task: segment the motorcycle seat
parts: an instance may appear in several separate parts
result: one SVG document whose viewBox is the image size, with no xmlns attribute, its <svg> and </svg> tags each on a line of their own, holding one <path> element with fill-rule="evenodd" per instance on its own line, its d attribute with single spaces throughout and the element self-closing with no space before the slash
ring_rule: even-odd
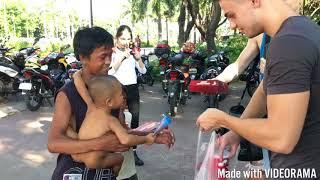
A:
<svg viewBox="0 0 320 180">
<path fill-rule="evenodd" d="M 20 72 L 19 66 L 18 68 L 17 66 L 13 64 L 9 64 L 1 62 L 0 61 L 0 66 L 2 66 L 10 68 L 18 72 Z"/>
</svg>

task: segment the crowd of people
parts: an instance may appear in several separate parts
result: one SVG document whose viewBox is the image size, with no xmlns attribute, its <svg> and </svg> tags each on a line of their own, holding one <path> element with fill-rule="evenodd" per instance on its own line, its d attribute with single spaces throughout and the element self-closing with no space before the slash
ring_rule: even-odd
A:
<svg viewBox="0 0 320 180">
<path fill-rule="evenodd" d="M 309 19 L 296 13 L 301 0 L 219 0 L 220 5 L 232 29 L 237 29 L 250 38 L 245 48 L 236 61 L 225 69 L 216 79 L 225 82 L 230 82 L 245 69 L 253 58 L 260 53 L 261 83 L 240 118 L 232 116 L 218 109 L 209 108 L 198 117 L 196 123 L 204 131 L 211 131 L 222 127 L 231 130 L 219 139 L 221 153 L 227 146 L 231 147 L 230 159 L 235 156 L 241 139 L 243 138 L 258 146 L 263 148 L 263 161 L 257 162 L 251 162 L 251 166 L 258 166 L 262 169 L 277 168 L 314 168 L 320 177 L 320 159 L 316 158 L 320 151 L 320 143 L 316 141 L 320 134 L 320 27 Z M 48 137 L 48 150 L 53 153 L 59 153 L 56 166 L 52 176 L 52 180 L 63 179 L 65 175 L 72 175 L 81 179 L 123 179 L 134 180 L 138 179 L 135 166 L 144 164 L 137 154 L 137 144 L 163 144 L 170 147 L 174 144 L 175 140 L 172 130 L 166 128 L 158 136 L 153 136 L 152 132 L 141 132 L 133 130 L 139 126 L 140 97 L 135 69 L 142 73 L 147 72 L 138 49 L 131 49 L 130 44 L 133 40 L 132 32 L 129 26 L 121 25 L 117 30 L 115 38 L 107 31 L 101 27 L 83 28 L 78 30 L 74 37 L 73 46 L 76 57 L 83 65 L 82 69 L 74 75 L 74 79 L 59 90 L 55 98 L 55 108 L 53 118 Z M 135 45 L 139 47 L 141 43 L 140 37 L 136 36 Z"/>
</svg>

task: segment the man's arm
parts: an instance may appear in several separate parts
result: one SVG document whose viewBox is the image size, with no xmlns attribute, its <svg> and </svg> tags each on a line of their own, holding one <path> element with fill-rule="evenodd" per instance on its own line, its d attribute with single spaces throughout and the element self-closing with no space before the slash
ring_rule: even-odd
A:
<svg viewBox="0 0 320 180">
<path fill-rule="evenodd" d="M 253 143 L 259 146 L 264 147 L 274 152 L 282 153 L 287 154 L 291 153 L 298 141 L 300 137 L 301 132 L 303 128 L 304 123 L 308 105 L 310 93 L 308 90 L 304 92 L 285 94 L 270 95 L 267 97 L 268 119 L 241 119 L 230 116 L 224 121 L 224 126 L 231 129 L 236 132 L 241 136 Z"/>
<path fill-rule="evenodd" d="M 259 34 L 259 36 L 249 39 L 246 46 L 241 53 L 235 62 L 231 64 L 219 75 L 215 78 L 223 82 L 229 83 L 230 82 L 240 74 L 244 71 L 251 61 L 258 55 L 259 51 L 258 39 L 262 37 Z"/>
<path fill-rule="evenodd" d="M 112 135 L 105 135 L 101 137 L 90 140 L 75 140 L 70 138 L 66 136 L 66 132 L 68 127 L 72 112 L 71 111 L 71 106 L 67 97 L 64 92 L 59 92 L 56 99 L 54 114 L 48 135 L 48 150 L 53 153 L 58 153 L 73 154 L 82 153 L 99 150 L 110 151 L 125 151 L 128 149 L 125 147 L 120 145 L 118 140 L 117 140 L 116 136 Z"/>
</svg>

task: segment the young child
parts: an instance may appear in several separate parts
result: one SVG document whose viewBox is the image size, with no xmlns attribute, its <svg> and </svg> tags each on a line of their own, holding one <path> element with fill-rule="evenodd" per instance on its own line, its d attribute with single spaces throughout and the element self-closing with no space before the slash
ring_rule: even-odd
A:
<svg viewBox="0 0 320 180">
<path fill-rule="evenodd" d="M 120 83 L 114 76 L 97 76 L 88 81 L 88 91 L 81 77 L 81 71 L 79 71 L 73 75 L 76 88 L 88 107 L 87 113 L 78 134 L 73 131 L 71 127 L 68 128 L 67 135 L 73 138 L 78 138 L 83 140 L 96 138 L 101 136 L 110 131 L 113 131 L 119 140 L 121 144 L 131 146 L 141 144 L 152 144 L 155 138 L 151 133 L 146 136 L 139 136 L 128 134 L 127 130 L 121 124 L 119 120 L 111 115 L 111 109 L 119 109 L 123 104 L 122 88 Z M 123 161 L 123 156 L 119 153 L 111 153 L 99 151 L 94 151 L 85 153 L 72 155 L 72 158 L 77 161 L 83 162 L 88 168 L 103 168 L 112 167 L 117 175 Z"/>
</svg>

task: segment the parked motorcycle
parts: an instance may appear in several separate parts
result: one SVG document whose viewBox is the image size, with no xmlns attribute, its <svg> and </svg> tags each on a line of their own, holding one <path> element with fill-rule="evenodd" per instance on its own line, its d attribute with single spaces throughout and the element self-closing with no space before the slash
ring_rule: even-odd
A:
<svg viewBox="0 0 320 180">
<path fill-rule="evenodd" d="M 254 60 L 250 63 L 243 73 L 239 75 L 239 80 L 247 82 L 246 83 L 246 87 L 248 94 L 252 97 L 255 91 L 259 85 L 260 84 L 260 80 L 259 75 L 260 77 L 260 72 L 259 65 L 260 57 L 261 56 L 257 55 Z"/>
<path fill-rule="evenodd" d="M 148 56 L 146 55 L 142 55 L 141 57 L 143 62 L 145 66 L 147 71 L 146 72 L 145 74 L 140 73 L 136 68 L 137 80 L 138 85 L 142 86 L 143 90 L 144 88 L 144 84 L 146 84 L 150 86 L 153 86 L 154 82 L 154 79 L 152 75 L 153 68 L 154 67 L 150 65 Z"/>
<path fill-rule="evenodd" d="M 67 65 L 65 62 L 64 54 L 63 56 L 61 53 L 51 53 L 41 61 L 37 55 L 27 58 L 26 63 L 26 67 L 23 71 L 23 75 L 25 79 L 23 83 L 20 83 L 19 87 L 26 95 L 26 102 L 27 108 L 31 111 L 35 111 L 39 109 L 44 99 L 45 99 L 51 104 L 49 100 L 50 98 L 54 97 L 55 93 L 59 89 L 64 85 L 68 78 Z"/>
<path fill-rule="evenodd" d="M 205 63 L 206 55 L 198 51 L 195 51 L 191 56 L 191 58 L 189 64 L 189 72 L 191 80 L 196 80 L 200 79 L 201 73 L 202 75 L 205 70 Z"/>
<path fill-rule="evenodd" d="M 168 68 L 168 59 L 171 53 L 171 49 L 169 45 L 165 44 L 158 44 L 154 50 L 155 54 L 159 59 L 160 73 L 161 76 L 164 76 L 166 71 Z"/>
<path fill-rule="evenodd" d="M 185 106 L 188 96 L 189 98 L 189 92 L 188 87 L 190 82 L 190 78 L 185 67 L 183 66 L 179 66 L 179 61 L 175 61 L 174 57 L 169 59 L 169 68 L 166 72 L 163 82 L 166 88 L 165 89 L 166 94 L 167 94 L 169 106 L 169 115 L 173 116 L 177 113 L 177 109 L 180 104 Z"/>
<path fill-rule="evenodd" d="M 208 67 L 200 77 L 201 80 L 205 80 L 212 79 L 216 77 L 221 73 L 222 73 L 225 68 L 229 65 L 229 59 L 224 51 L 221 51 L 209 57 L 207 63 L 207 67 Z M 221 101 L 226 98 L 226 94 L 218 94 L 215 96 L 205 96 L 204 102 L 207 102 L 209 108 L 212 107 L 217 107 L 217 101 Z"/>
<path fill-rule="evenodd" d="M 5 54 L 13 48 L 6 48 L 2 47 L 0 50 L 1 51 L 0 72 L 0 96 L 6 96 L 9 94 L 15 94 L 20 91 L 19 89 L 19 85 L 23 80 L 23 76 L 21 71 L 24 69 L 25 65 L 25 58 L 28 56 L 32 55 L 37 50 L 32 47 L 20 49 L 18 53 L 14 55 L 12 59 L 6 56 Z"/>
</svg>

